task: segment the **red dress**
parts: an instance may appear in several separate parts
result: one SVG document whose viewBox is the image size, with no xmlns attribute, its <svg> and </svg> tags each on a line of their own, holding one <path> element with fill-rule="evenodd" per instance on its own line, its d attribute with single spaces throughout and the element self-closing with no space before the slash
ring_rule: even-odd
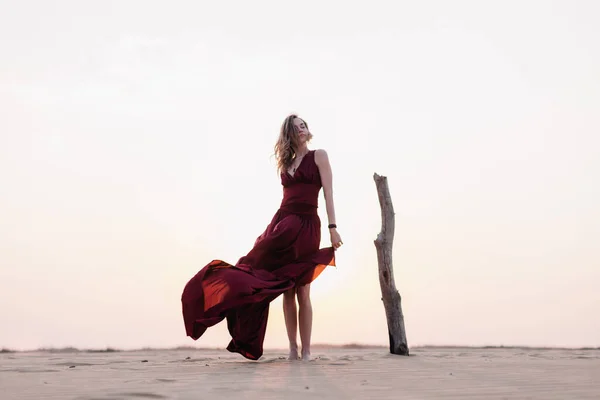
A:
<svg viewBox="0 0 600 400">
<path fill-rule="evenodd" d="M 234 265 L 221 260 L 214 260 L 204 267 L 186 284 L 181 298 L 184 323 L 187 335 L 197 341 L 208 328 L 227 318 L 227 326 L 232 338 L 227 348 L 231 352 L 237 352 L 249 359 L 258 360 L 262 355 L 270 302 L 289 289 L 311 283 L 329 265 L 335 265 L 334 249 L 331 247 L 320 249 L 321 225 L 317 212 L 319 192 L 322 186 L 319 171 L 314 159 L 314 150 L 305 155 L 293 176 L 286 172 L 280 174 L 283 187 L 283 199 L 279 209 L 266 229 L 256 240 L 253 248 Z"/>
</svg>

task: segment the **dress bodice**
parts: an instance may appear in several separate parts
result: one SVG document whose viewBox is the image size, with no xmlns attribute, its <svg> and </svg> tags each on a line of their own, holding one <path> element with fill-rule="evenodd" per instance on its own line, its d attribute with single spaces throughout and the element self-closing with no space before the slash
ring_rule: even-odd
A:
<svg viewBox="0 0 600 400">
<path fill-rule="evenodd" d="M 315 162 L 314 157 L 315 151 L 311 150 L 305 155 L 293 176 L 287 171 L 281 173 L 281 181 L 283 188 L 283 198 L 280 208 L 295 213 L 311 213 L 316 212 L 318 205 L 318 195 L 322 185 L 321 179 L 318 167 Z"/>
</svg>

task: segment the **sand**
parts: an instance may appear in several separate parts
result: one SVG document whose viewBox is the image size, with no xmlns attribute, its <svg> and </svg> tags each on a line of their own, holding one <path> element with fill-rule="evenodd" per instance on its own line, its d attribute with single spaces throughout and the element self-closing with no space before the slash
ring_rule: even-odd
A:
<svg viewBox="0 0 600 400">
<path fill-rule="evenodd" d="M 396 399 L 600 399 L 600 350 L 577 350 L 506 348 L 475 349 L 471 348 L 415 348 L 410 357 L 393 356 L 384 348 L 321 348 L 314 350 L 314 361 L 286 361 L 284 351 L 268 350 L 260 361 L 250 361 L 222 350 L 181 349 L 110 352 L 21 352 L 0 354 L 0 400 L 48 399 L 78 399 L 97 400 L 122 399 Z"/>
</svg>

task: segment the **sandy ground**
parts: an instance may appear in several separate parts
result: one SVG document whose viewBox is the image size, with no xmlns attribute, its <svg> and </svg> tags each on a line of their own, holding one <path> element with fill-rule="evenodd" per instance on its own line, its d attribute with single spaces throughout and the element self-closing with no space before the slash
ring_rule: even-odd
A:
<svg viewBox="0 0 600 400">
<path fill-rule="evenodd" d="M 283 351 L 266 350 L 261 361 L 249 361 L 223 350 L 184 349 L 113 352 L 32 352 L 0 354 L 0 399 L 77 399 L 98 400 L 123 399 L 388 399 L 600 399 L 600 350 L 560 350 L 513 348 L 474 349 L 470 348 L 414 348 L 410 357 L 393 356 L 384 348 L 319 348 L 314 351 L 314 360 L 309 362 L 287 361 Z"/>
</svg>

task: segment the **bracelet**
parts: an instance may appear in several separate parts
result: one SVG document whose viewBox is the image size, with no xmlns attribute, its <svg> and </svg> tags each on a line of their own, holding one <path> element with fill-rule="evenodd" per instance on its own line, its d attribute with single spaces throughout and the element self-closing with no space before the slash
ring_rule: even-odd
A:
<svg viewBox="0 0 600 400">
<path fill-rule="evenodd" d="M 335 224 L 329 224 L 328 227 L 328 229 L 337 228 L 337 225 Z"/>
</svg>

